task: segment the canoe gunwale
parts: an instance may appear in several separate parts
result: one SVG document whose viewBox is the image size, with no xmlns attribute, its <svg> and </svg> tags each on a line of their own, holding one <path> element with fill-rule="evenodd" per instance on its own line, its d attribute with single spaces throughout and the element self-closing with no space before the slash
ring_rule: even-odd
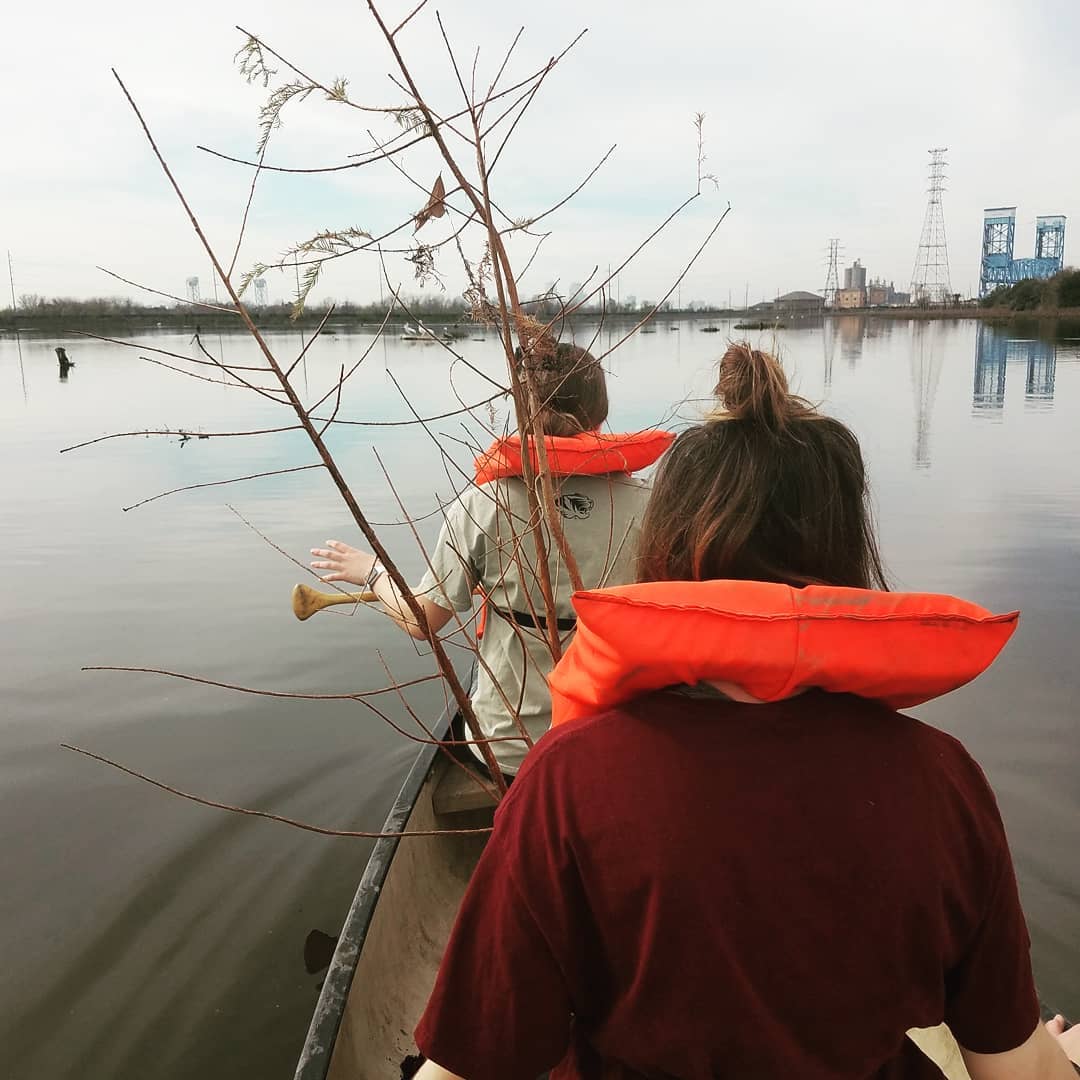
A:
<svg viewBox="0 0 1080 1080">
<path fill-rule="evenodd" d="M 324 1080 L 327 1075 L 360 954 L 388 873 L 401 838 L 395 836 L 378 838 L 372 850 L 346 917 L 316 1005 L 293 1080 Z M 399 832 L 404 829 L 440 751 L 438 743 L 430 743 L 420 749 L 384 822 L 382 832 Z M 444 739 L 450 727 L 453 709 L 446 709 L 432 731 L 436 739 Z"/>
</svg>

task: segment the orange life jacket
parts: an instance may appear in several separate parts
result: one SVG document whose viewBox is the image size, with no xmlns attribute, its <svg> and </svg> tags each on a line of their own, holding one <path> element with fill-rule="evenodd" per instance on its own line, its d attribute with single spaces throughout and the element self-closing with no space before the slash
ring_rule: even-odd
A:
<svg viewBox="0 0 1080 1080">
<path fill-rule="evenodd" d="M 617 472 L 632 472 L 652 465 L 668 448 L 676 436 L 672 433 L 655 429 L 639 432 L 615 434 L 589 432 L 567 437 L 544 436 L 549 466 L 554 476 L 595 475 Z M 521 477 L 523 468 L 520 435 L 514 435 L 497 441 L 475 460 L 476 483 L 481 484 L 505 477 Z M 538 457 L 534 440 L 529 440 L 529 451 L 534 470 L 538 469 Z"/>
<path fill-rule="evenodd" d="M 991 664 L 1017 626 L 1019 612 L 996 615 L 972 603 L 948 596 L 815 586 L 800 588 L 753 581 L 717 580 L 700 582 L 651 582 L 577 593 L 572 597 L 578 620 L 576 636 L 548 679 L 553 701 L 553 726 L 600 712 L 638 696 L 672 685 L 717 681 L 733 684 L 761 701 L 780 701 L 808 688 L 850 693 L 900 708 L 911 707 L 951 691 L 976 677 Z"/>
</svg>

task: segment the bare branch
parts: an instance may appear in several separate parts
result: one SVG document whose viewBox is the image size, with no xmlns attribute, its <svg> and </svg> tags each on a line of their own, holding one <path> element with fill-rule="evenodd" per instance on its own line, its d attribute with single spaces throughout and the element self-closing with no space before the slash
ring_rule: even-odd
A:
<svg viewBox="0 0 1080 1080">
<path fill-rule="evenodd" d="M 65 453 L 110 440 L 131 437 L 166 436 L 179 436 L 190 439 L 204 439 L 253 436 L 301 430 L 300 424 L 281 427 L 242 431 L 208 432 L 191 429 L 180 428 L 172 429 L 152 429 L 115 433 L 102 436 L 62 448 L 58 453 Z"/>
<path fill-rule="evenodd" d="M 719 181 L 714 173 L 704 173 L 704 166 L 707 159 L 704 150 L 704 136 L 703 132 L 705 117 L 705 113 L 697 112 L 692 120 L 697 133 L 697 185 L 696 190 L 700 194 L 702 182 L 706 180 L 712 182 L 715 188 L 719 189 Z"/>
<path fill-rule="evenodd" d="M 215 251 L 160 151 L 139 109 L 115 71 L 114 75 L 137 118 L 156 157 L 177 198 L 187 213 L 198 238 L 236 307 L 241 319 L 278 379 L 289 401 L 357 525 L 408 606 L 418 626 L 422 628 L 460 712 L 474 737 L 480 739 L 482 735 L 469 697 L 436 632 L 431 629 L 422 606 L 413 594 L 400 570 L 363 513 L 353 493 L 300 400 L 230 281 L 225 278 Z M 480 749 L 501 797 L 505 791 L 505 782 L 490 747 L 485 744 Z"/>
<path fill-rule="evenodd" d="M 128 285 L 146 292 L 173 300 L 183 305 L 194 306 L 233 315 L 237 313 L 233 309 L 199 300 L 195 301 L 177 296 L 173 294 L 161 291 L 123 277 L 116 273 L 101 266 L 95 266 L 98 270 Z"/>
<path fill-rule="evenodd" d="M 221 365 L 216 361 L 202 361 L 197 358 L 147 345 L 142 343 L 118 339 L 81 330 L 64 330 L 65 334 L 83 337 L 129 348 L 142 349 L 191 363 Z M 272 370 L 264 365 L 244 365 L 228 364 L 229 369 L 239 371 L 254 371 L 267 372 Z"/>
<path fill-rule="evenodd" d="M 211 382 L 218 386 L 222 385 L 237 389 L 250 389 L 257 392 L 278 404 L 286 403 L 280 398 L 272 396 L 280 391 L 275 387 L 260 387 L 246 382 L 224 383 L 214 378 L 192 372 L 150 357 L 140 355 L 139 359 L 168 369 L 197 380 Z"/>
<path fill-rule="evenodd" d="M 304 343 L 300 352 L 293 362 L 285 372 L 285 378 L 288 379 L 297 366 L 301 363 L 312 345 L 318 339 L 331 315 L 335 309 L 335 305 L 330 305 L 320 321 L 311 337 Z"/>
<path fill-rule="evenodd" d="M 429 0 L 420 0 L 420 3 L 396 26 L 392 32 L 392 36 L 396 36 L 413 18 L 417 14 L 426 6 Z"/>
<path fill-rule="evenodd" d="M 166 792 L 207 807 L 275 821 L 305 831 L 327 836 L 373 839 L 392 837 L 451 835 L 477 835 L 491 832 L 491 828 L 417 830 L 386 833 L 335 829 L 310 824 L 270 812 L 240 807 L 201 797 L 171 786 L 101 755 L 67 743 L 60 743 L 62 748 L 95 760 L 152 785 Z"/>
<path fill-rule="evenodd" d="M 341 382 L 347 381 L 359 368 L 366 359 L 376 344 L 382 337 L 386 326 L 396 304 L 393 300 L 385 313 L 383 320 L 369 345 L 351 367 L 347 373 L 343 374 Z M 320 407 L 328 399 L 331 390 L 311 407 L 309 413 Z M 335 408 L 334 417 L 327 421 L 320 434 L 324 434 L 331 424 L 341 422 L 336 420 L 337 409 Z M 339 385 L 339 404 L 340 402 L 340 383 Z"/>
<path fill-rule="evenodd" d="M 456 56 L 452 47 L 449 42 L 440 12 L 436 11 L 436 20 L 453 70 L 463 97 L 469 117 L 474 115 L 475 104 L 467 91 L 458 65 Z"/>
<path fill-rule="evenodd" d="M 325 467 L 322 463 L 307 465 L 268 471 L 219 481 L 199 483 L 176 488 L 158 494 L 121 509 L 126 512 L 162 498 L 181 492 L 215 486 L 221 486 L 249 480 Z"/>
<path fill-rule="evenodd" d="M 223 372 L 228 374 L 242 386 L 255 391 L 275 402 L 280 404 L 282 399 L 272 396 L 276 393 L 281 393 L 280 388 L 267 388 L 257 386 L 244 377 L 238 374 L 222 361 L 212 355 L 203 345 L 200 334 L 197 329 L 193 339 L 199 349 L 207 359 L 205 363 L 215 366 Z"/>
<path fill-rule="evenodd" d="M 605 287 L 654 239 L 688 206 L 700 197 L 697 192 L 687 198 L 678 206 L 654 229 L 646 237 L 601 283 L 597 288 L 587 295 L 575 306 L 566 310 L 562 313 L 563 317 L 572 314 L 582 307 L 598 294 L 601 289 Z"/>
<path fill-rule="evenodd" d="M 251 33 L 237 24 L 234 28 L 247 37 L 248 41 L 236 55 L 241 56 L 252 43 L 261 51 L 268 53 L 291 70 L 296 75 L 312 87 L 324 93 L 329 100 L 338 101 L 360 111 L 372 113 L 395 114 L 400 110 L 400 106 L 367 106 L 351 101 L 340 94 L 344 80 L 338 80 L 334 86 L 328 87 L 297 67 L 290 61 L 274 50 L 256 35 Z M 259 73 L 265 87 L 269 85 L 269 78 L 263 75 L 264 68 Z M 248 73 L 241 64 L 241 73 L 247 77 Z M 269 71 L 270 77 L 277 72 Z M 249 76 L 248 81 L 253 81 Z"/>
<path fill-rule="evenodd" d="M 483 113 L 488 101 L 493 100 L 495 89 L 502 77 L 514 51 L 524 32 L 524 25 L 518 29 L 506 52 L 499 68 L 489 87 L 484 99 L 477 107 L 477 113 L 478 119 L 482 119 Z M 474 84 L 475 82 L 475 61 L 474 63 Z M 478 48 L 476 56 L 480 54 Z"/>
<path fill-rule="evenodd" d="M 262 171 L 263 164 L 269 140 L 260 150 L 258 164 L 253 175 L 239 230 L 235 247 L 226 275 L 231 278 L 235 268 L 246 230 L 248 218 L 253 201 L 257 184 Z"/>
<path fill-rule="evenodd" d="M 724 212 L 714 224 L 695 253 L 661 299 L 614 345 L 609 348 L 596 359 L 601 361 L 632 336 L 646 323 L 653 317 L 663 304 L 672 294 L 696 262 L 731 211 L 730 202 Z"/>
<path fill-rule="evenodd" d="M 375 427 L 399 427 L 430 423 L 472 412 L 477 409 L 494 402 L 506 396 L 509 391 L 503 387 L 498 392 L 489 397 L 470 405 L 431 416 L 412 419 L 392 420 L 345 420 L 339 419 L 334 421 L 335 425 Z M 312 421 L 321 422 L 323 418 L 312 415 Z M 479 370 L 466 361 L 461 361 L 474 370 Z M 499 385 L 489 378 L 493 385 Z"/>
<path fill-rule="evenodd" d="M 336 400 L 330 417 L 319 431 L 320 437 L 325 434 L 327 430 L 334 421 L 340 408 L 342 387 L 345 380 L 345 371 L 344 364 L 340 365 L 339 378 L 336 385 Z"/>
<path fill-rule="evenodd" d="M 370 155 L 355 155 L 364 159 L 331 166 L 307 167 L 292 167 L 261 165 L 264 170 L 277 172 L 303 174 L 328 173 L 363 167 L 400 153 L 432 137 L 433 131 L 425 130 L 422 134 L 396 146 L 392 145 L 404 136 L 399 134 Z M 553 63 L 557 64 L 577 42 L 586 31 L 582 31 L 555 59 L 542 68 L 486 100 L 484 104 L 498 100 L 516 92 L 546 72 Z M 257 162 L 223 153 L 200 144 L 196 148 L 215 157 L 251 168 L 261 167 Z M 437 127 L 451 122 L 467 115 L 469 110 L 462 110 L 449 116 L 443 121 L 435 121 L 433 117 L 430 122 Z M 378 110 L 394 114 L 395 110 Z"/>
<path fill-rule="evenodd" d="M 572 191 L 561 200 L 538 215 L 529 219 L 526 224 L 530 227 L 559 209 L 577 195 L 588 183 L 604 165 L 616 148 L 617 144 L 613 144 L 596 165 Z M 519 231 L 522 226 L 516 226 L 511 229 L 503 230 L 503 232 Z"/>
<path fill-rule="evenodd" d="M 306 700 L 349 700 L 358 702 L 367 697 L 395 693 L 400 689 L 423 684 L 441 679 L 439 673 L 425 676 L 392 686 L 380 688 L 376 690 L 334 694 L 277 691 L 243 686 L 170 670 L 131 666 L 105 665 L 82 666 L 81 671 L 105 671 L 152 674 L 257 696 Z"/>
</svg>

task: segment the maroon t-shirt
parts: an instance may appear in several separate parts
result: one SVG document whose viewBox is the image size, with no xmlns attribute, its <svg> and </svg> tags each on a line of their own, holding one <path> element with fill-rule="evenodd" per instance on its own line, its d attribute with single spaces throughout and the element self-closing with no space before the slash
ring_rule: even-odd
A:
<svg viewBox="0 0 1080 1080">
<path fill-rule="evenodd" d="M 815 691 L 775 705 L 748 705 L 665 692 L 554 731 L 537 744 L 497 814 L 495 830 L 468 889 L 430 1003 L 417 1031 L 417 1044 L 428 1057 L 468 1080 L 532 1080 L 549 1068 L 559 1080 L 766 1078 L 829 1080 L 942 1075 L 906 1040 L 905 1029 L 948 1022 L 961 1045 L 985 1054 L 1010 1050 L 1029 1038 L 1040 1018 L 1029 960 L 1029 942 L 1002 823 L 986 778 L 958 741 L 935 729 L 863 699 Z"/>
</svg>

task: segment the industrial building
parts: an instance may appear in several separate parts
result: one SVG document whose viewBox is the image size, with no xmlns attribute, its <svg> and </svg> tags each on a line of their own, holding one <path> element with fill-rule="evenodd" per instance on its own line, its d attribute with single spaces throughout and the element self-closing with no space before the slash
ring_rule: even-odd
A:
<svg viewBox="0 0 1080 1080">
<path fill-rule="evenodd" d="M 791 316 L 820 314 L 824 307 L 825 302 L 823 297 L 817 294 L 806 291 L 793 291 L 776 297 L 774 301 L 766 301 L 750 306 L 749 313 L 761 315 L 782 315 Z"/>
<path fill-rule="evenodd" d="M 1065 224 L 1065 215 L 1043 215 L 1036 218 L 1034 258 L 1014 259 L 1016 206 L 985 209 L 979 292 L 980 297 L 984 297 L 1000 286 L 1008 286 L 1029 278 L 1048 278 L 1061 271 L 1063 264 Z"/>
<path fill-rule="evenodd" d="M 866 290 L 867 276 L 866 268 L 862 266 L 860 260 L 856 259 L 851 267 L 846 268 L 844 272 L 844 284 L 843 288 L 845 291 L 856 290 Z"/>
<path fill-rule="evenodd" d="M 832 306 L 837 309 L 849 310 L 867 307 L 900 306 L 910 304 L 910 294 L 896 291 L 892 282 L 888 283 L 877 279 L 867 282 L 867 270 L 857 258 L 852 265 L 844 270 L 844 287 L 835 289 L 835 298 Z"/>
</svg>

